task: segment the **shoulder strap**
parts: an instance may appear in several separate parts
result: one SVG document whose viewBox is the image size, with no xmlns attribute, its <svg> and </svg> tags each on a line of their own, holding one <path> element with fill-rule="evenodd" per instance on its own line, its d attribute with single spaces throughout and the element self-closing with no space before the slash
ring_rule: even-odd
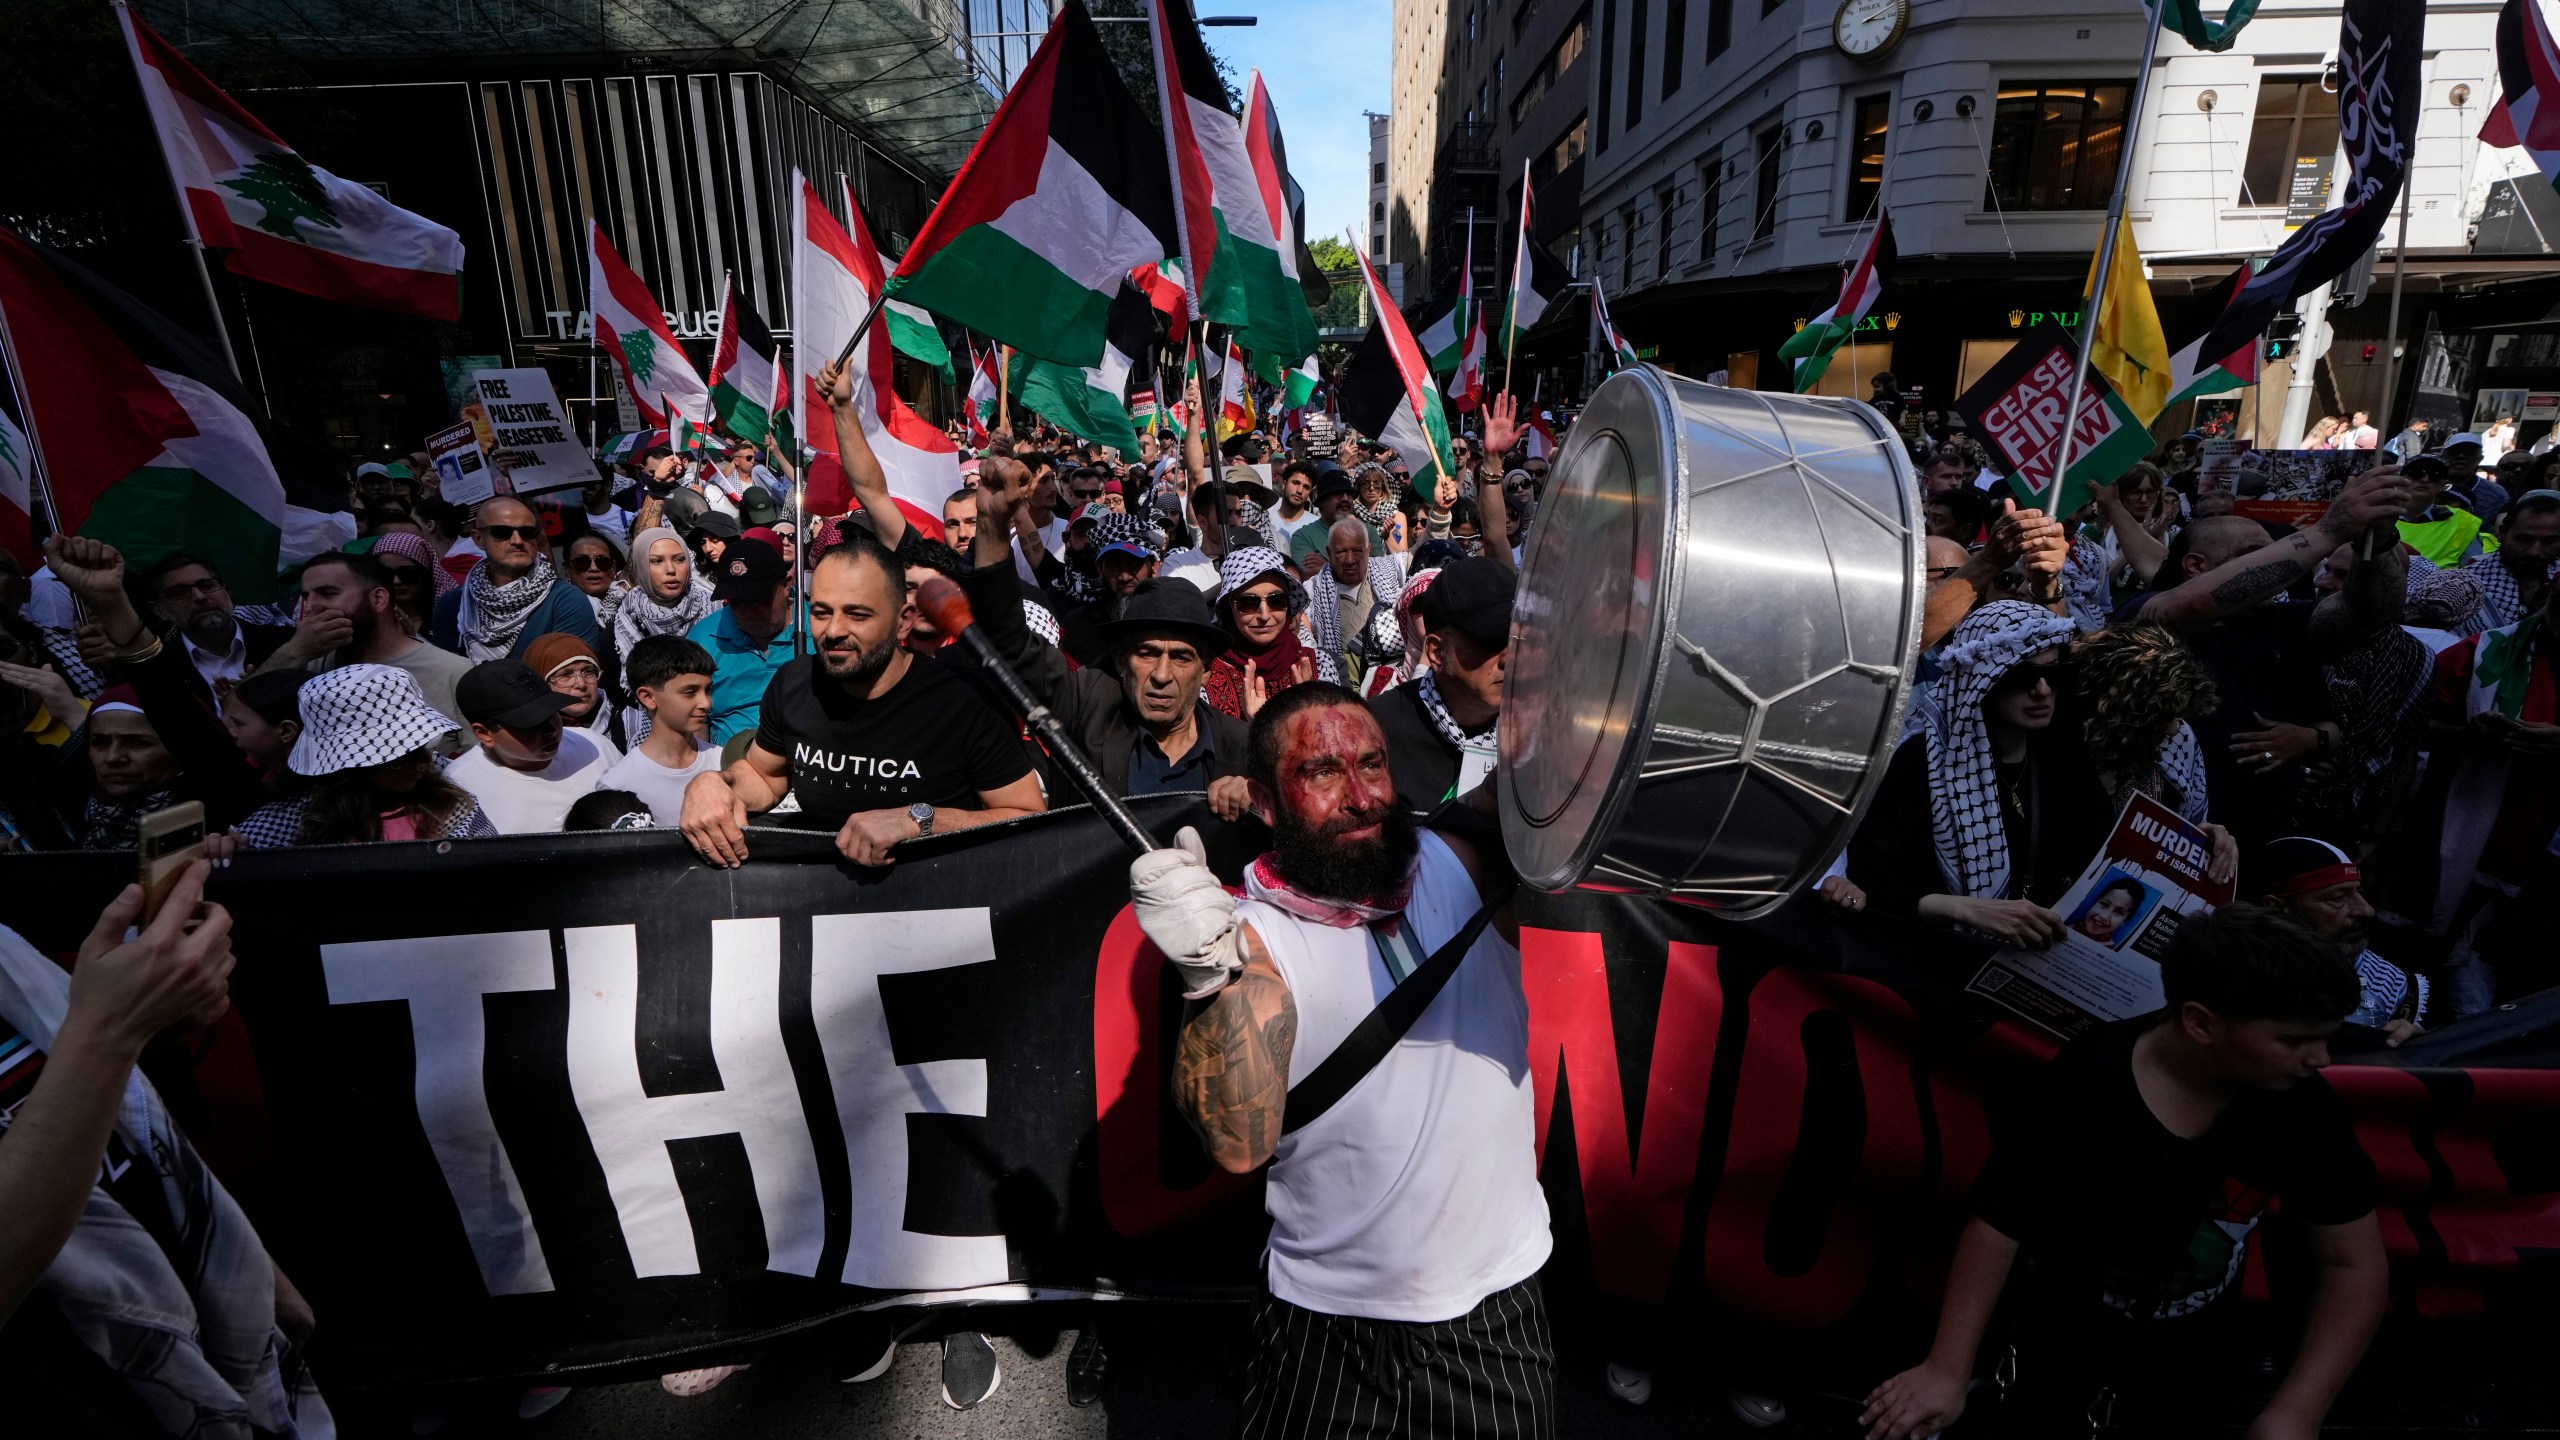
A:
<svg viewBox="0 0 2560 1440">
<path fill-rule="evenodd" d="M 1470 919 L 1375 1007 L 1339 1046 L 1305 1078 L 1287 1092 L 1282 1135 L 1297 1131 L 1328 1112 L 1382 1061 L 1437 996 L 1481 934 L 1496 907 L 1508 899 L 1511 887 L 1506 884 L 1489 896 Z"/>
</svg>

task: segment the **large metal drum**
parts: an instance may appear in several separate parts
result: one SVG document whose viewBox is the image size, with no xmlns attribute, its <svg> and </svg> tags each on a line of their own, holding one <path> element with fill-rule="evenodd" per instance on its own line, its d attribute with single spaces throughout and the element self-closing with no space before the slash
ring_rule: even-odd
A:
<svg viewBox="0 0 2560 1440">
<path fill-rule="evenodd" d="M 1527 883 L 1549 891 L 1580 888 L 1659 895 L 1746 916 L 1768 911 L 1813 883 L 1843 848 L 1899 739 L 1921 627 L 1923 528 L 1906 448 L 1878 414 L 1858 402 L 1711 387 L 1640 365 L 1600 385 L 1562 447 L 1525 561 L 1508 666 L 1501 740 L 1503 830 L 1509 857 Z"/>
</svg>

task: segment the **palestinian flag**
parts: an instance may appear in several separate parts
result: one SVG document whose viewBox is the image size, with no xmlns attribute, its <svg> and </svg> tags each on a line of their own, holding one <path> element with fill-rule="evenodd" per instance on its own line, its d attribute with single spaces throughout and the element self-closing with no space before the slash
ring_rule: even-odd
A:
<svg viewBox="0 0 2560 1440">
<path fill-rule="evenodd" d="M 1440 395 L 1423 352 L 1363 250 L 1355 246 L 1376 319 L 1339 376 L 1335 387 L 1342 421 L 1356 432 L 1374 437 L 1397 450 L 1419 473 L 1421 459 L 1427 456 L 1439 474 L 1454 473 L 1450 434 Z"/>
<path fill-rule="evenodd" d="M 1881 295 L 1897 256 L 1888 210 L 1880 215 L 1864 253 L 1844 274 L 1839 294 L 1833 305 L 1780 346 L 1779 357 L 1793 362 L 1793 388 L 1798 393 L 1808 392 L 1827 369 L 1833 354 L 1854 332 Z"/>
<path fill-rule="evenodd" d="M 2502 148 L 2524 147 L 2547 182 L 2560 187 L 2560 48 L 2538 0 L 2508 0 L 2500 11 L 2494 35 L 2502 95 L 2492 108 L 2479 136 L 2484 144 Z"/>
<path fill-rule="evenodd" d="M 1187 335 L 1180 385 L 1176 388 L 1169 410 L 1176 435 L 1188 439 L 1196 419 L 1188 400 L 1198 370 L 1196 347 Z"/>
<path fill-rule="evenodd" d="M 1485 326 L 1484 307 L 1478 303 L 1473 292 L 1472 242 L 1474 226 L 1471 209 L 1466 244 L 1463 253 L 1457 313 L 1467 317 L 1457 362 L 1445 389 L 1459 412 L 1471 412 L 1480 404 L 1484 388 Z"/>
<path fill-rule="evenodd" d="M 1220 390 L 1214 436 L 1222 444 L 1233 436 L 1253 429 L 1254 417 L 1249 379 L 1244 358 L 1230 334 L 1219 373 Z"/>
<path fill-rule="evenodd" d="M 1129 414 L 1132 426 L 1154 432 L 1162 418 L 1155 390 L 1149 389 L 1137 392 L 1130 400 Z"/>
<path fill-rule="evenodd" d="M 1535 326 L 1571 283 L 1570 272 L 1543 246 L 1534 241 L 1531 185 L 1524 162 L 1522 205 L 1514 266 L 1502 328 L 1504 354 L 1509 357 L 1520 335 Z"/>
<path fill-rule="evenodd" d="M 1434 374 L 1451 374 L 1460 364 L 1467 325 L 1464 302 L 1462 301 L 1417 331 L 1417 339 Z"/>
<path fill-rule="evenodd" d="M 1596 272 L 1591 277 L 1592 300 L 1597 313 L 1602 347 L 1609 356 L 1608 364 L 1612 370 L 1630 367 L 1641 362 L 1641 356 L 1615 328 L 1606 308 L 1600 280 Z"/>
<path fill-rule="evenodd" d="M 1270 199 L 1247 148 L 1245 131 L 1226 106 L 1224 84 L 1199 34 L 1188 0 L 1156 0 L 1149 6 L 1157 86 L 1163 117 L 1163 141 L 1174 180 L 1179 253 L 1192 284 L 1193 316 L 1229 326 L 1248 349 L 1289 360 L 1314 352 L 1315 328 L 1297 274 L 1296 247 L 1273 224 Z"/>
<path fill-rule="evenodd" d="M 884 308 L 879 321 L 888 328 L 893 350 L 938 370 L 947 382 L 955 376 L 953 360 L 937 323 L 929 313 L 914 304 L 892 298 Z"/>
<path fill-rule="evenodd" d="M 789 392 L 780 368 L 778 347 L 763 319 L 739 297 L 733 277 L 726 288 L 720 331 L 709 380 L 712 409 L 720 428 L 732 436 L 760 443 L 770 434 L 789 453 L 795 453 Z"/>
<path fill-rule="evenodd" d="M 1125 456 L 1137 453 L 1137 433 L 1131 422 L 1126 394 L 1129 378 L 1138 357 L 1144 355 L 1155 339 L 1155 324 L 1147 297 L 1132 285 L 1123 287 L 1112 308 L 1104 359 L 1100 366 L 1081 369 L 1035 359 L 1020 363 L 1016 396 L 1020 403 L 1078 438 L 1117 447 Z"/>
<path fill-rule="evenodd" d="M 1250 72 L 1242 131 L 1244 150 L 1288 271 L 1301 282 L 1294 304 L 1284 308 L 1305 321 L 1306 350 L 1301 355 L 1313 355 L 1316 335 L 1311 308 L 1323 304 L 1330 287 L 1305 245 L 1303 234 L 1303 193 L 1289 173 L 1281 130 L 1259 69 Z M 1262 379 L 1273 385 L 1283 385 L 1288 359 L 1279 349 L 1256 348 L 1251 356 Z"/>
<path fill-rule="evenodd" d="M 998 373 L 999 354 L 995 347 L 986 352 L 973 354 L 972 383 L 962 406 L 970 445 L 982 449 L 992 442 L 1002 388 Z"/>
<path fill-rule="evenodd" d="M 1128 280 L 1144 293 L 1153 307 L 1178 327 L 1186 319 L 1188 303 L 1184 273 L 1178 260 L 1168 259 L 1161 262 L 1134 267 L 1129 273 Z"/>
<path fill-rule="evenodd" d="M 1100 364 L 1112 301 L 1128 272 L 1178 251 L 1175 202 L 1156 124 L 1129 95 L 1080 0 L 1062 0 L 1043 40 L 896 269 L 893 295 L 1037 357 L 1079 367 Z"/>
<path fill-rule="evenodd" d="M 672 446 L 669 432 L 663 429 L 646 429 L 619 433 L 607 437 L 599 449 L 599 457 L 610 463 L 619 463 L 644 450 L 657 446 Z"/>
<path fill-rule="evenodd" d="M 710 426 L 685 416 L 673 409 L 665 398 L 661 396 L 661 406 L 671 417 L 668 442 L 671 450 L 680 453 L 693 453 L 717 450 L 721 448 Z"/>
<path fill-rule="evenodd" d="M 1526 459 L 1542 459 L 1551 457 L 1556 449 L 1556 441 L 1551 421 L 1545 411 L 1535 411 L 1524 422 L 1521 443 Z"/>
<path fill-rule="evenodd" d="M 1287 372 L 1281 405 L 1284 410 L 1295 411 L 1310 403 L 1315 389 L 1322 379 L 1317 356 L 1311 354 Z"/>
<path fill-rule="evenodd" d="M 2222 280 L 2198 313 L 2200 322 L 2168 333 L 2167 340 L 2171 350 L 2169 365 L 2170 394 L 2162 410 L 2186 400 L 2241 389 L 2256 383 L 2259 374 L 2260 352 L 2254 336 L 2244 341 L 2237 349 L 2219 356 L 2201 354 L 2206 335 L 2239 297 L 2252 272 L 2245 262 Z"/>
<path fill-rule="evenodd" d="M 464 248 L 457 232 L 392 204 L 376 192 L 312 165 L 203 75 L 124 4 L 114 6 L 193 239 L 225 252 L 221 261 L 234 274 L 323 299 L 457 322 Z"/>
<path fill-rule="evenodd" d="M 689 417 L 706 420 L 712 412 L 708 388 L 677 341 L 655 296 L 621 258 L 597 222 L 590 220 L 589 299 L 596 343 L 614 362 L 617 374 L 649 427 L 668 427 L 667 404 Z"/>
<path fill-rule="evenodd" d="M 355 537 L 339 459 L 256 421 L 251 403 L 224 361 L 179 327 L 60 254 L 0 227 L 0 316 L 27 407 L 26 427 L 45 450 L 52 528 L 106 541 L 123 553 L 134 574 L 179 550 L 204 557 L 246 602 L 270 599 L 280 573 Z M 0 486 L 0 545 L 33 565 L 30 510 L 19 479 Z"/>
<path fill-rule="evenodd" d="M 817 372 L 844 350 L 887 276 L 849 186 L 842 196 L 849 225 L 840 225 L 815 189 L 795 171 L 793 186 L 795 337 L 793 386 L 803 405 L 802 436 L 819 453 L 809 470 L 809 508 L 816 513 L 841 513 L 853 499 L 837 459 L 834 426 L 814 383 Z M 957 446 L 936 427 L 915 414 L 893 389 L 893 342 L 885 325 L 873 324 L 854 354 L 853 397 L 867 440 L 883 470 L 893 498 L 938 521 L 942 501 L 961 486 Z"/>
</svg>

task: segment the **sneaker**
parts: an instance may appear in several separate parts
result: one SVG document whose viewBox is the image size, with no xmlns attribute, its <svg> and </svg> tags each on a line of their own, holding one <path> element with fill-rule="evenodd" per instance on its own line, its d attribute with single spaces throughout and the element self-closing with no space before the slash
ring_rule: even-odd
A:
<svg viewBox="0 0 2560 1440">
<path fill-rule="evenodd" d="M 1066 1366 L 1070 1405 L 1079 1408 L 1092 1406 L 1101 1400 L 1108 1379 L 1107 1356 L 1096 1324 L 1089 1323 L 1078 1332 Z"/>
<path fill-rule="evenodd" d="M 1652 1387 L 1649 1371 L 1619 1362 L 1607 1363 L 1604 1376 L 1606 1388 L 1615 1398 L 1631 1405 L 1643 1406 L 1651 1399 Z"/>
<path fill-rule="evenodd" d="M 546 1416 L 564 1404 L 572 1392 L 572 1387 L 558 1386 L 536 1386 L 527 1388 L 520 1394 L 516 1408 L 516 1416 L 519 1421 L 532 1421 Z"/>
<path fill-rule="evenodd" d="M 1737 1390 L 1726 1390 L 1725 1397 L 1732 1414 L 1745 1426 L 1756 1429 L 1774 1428 L 1787 1422 L 1787 1409 L 1777 1396 Z"/>
<path fill-rule="evenodd" d="M 991 1396 L 1000 1385 L 1001 1373 L 993 1346 L 984 1333 L 968 1331 L 947 1334 L 942 1341 L 942 1399 L 952 1408 L 963 1411 L 973 1408 Z"/>
<path fill-rule="evenodd" d="M 841 1377 L 841 1384 L 856 1384 L 876 1380 L 887 1373 L 894 1363 L 899 1333 L 883 1316 L 859 1316 L 850 1348 L 854 1359 L 860 1362 L 854 1371 Z"/>
</svg>

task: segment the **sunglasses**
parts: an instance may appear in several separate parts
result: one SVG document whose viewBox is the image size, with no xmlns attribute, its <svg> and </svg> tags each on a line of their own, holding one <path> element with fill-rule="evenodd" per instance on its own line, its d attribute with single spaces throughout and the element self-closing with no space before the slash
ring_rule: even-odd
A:
<svg viewBox="0 0 2560 1440">
<path fill-rule="evenodd" d="M 1289 607 L 1289 602 L 1285 592 L 1239 594 L 1233 600 L 1233 606 L 1239 614 L 1265 611 L 1285 614 Z"/>
<path fill-rule="evenodd" d="M 481 533 L 490 539 L 497 540 L 515 539 L 529 541 L 538 539 L 540 535 L 539 525 L 510 525 L 488 524 L 480 527 Z"/>
<path fill-rule="evenodd" d="M 2057 690 L 2062 688 L 2070 673 L 2070 665 L 2067 660 L 2041 664 L 2023 662 L 2006 672 L 1995 685 L 1995 689 L 2016 692 L 2031 690 L 2040 682 L 2050 683 Z"/>
<path fill-rule="evenodd" d="M 163 601 L 174 603 L 198 595 L 209 597 L 227 592 L 225 584 L 218 578 L 207 577 L 191 583 L 166 586 L 158 593 Z"/>
<path fill-rule="evenodd" d="M 608 570 L 613 568 L 610 558 L 602 555 L 586 554 L 570 556 L 567 561 L 568 568 L 575 570 Z"/>
</svg>

